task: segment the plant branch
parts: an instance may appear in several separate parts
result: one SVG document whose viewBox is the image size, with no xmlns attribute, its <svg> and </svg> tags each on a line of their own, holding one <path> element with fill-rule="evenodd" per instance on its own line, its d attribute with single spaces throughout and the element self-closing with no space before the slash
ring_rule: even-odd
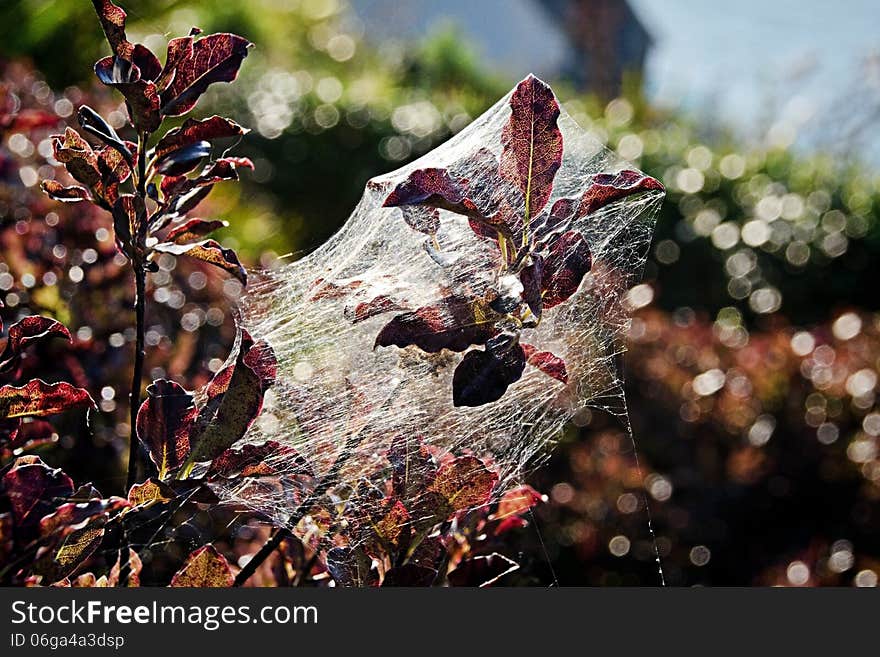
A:
<svg viewBox="0 0 880 657">
<path fill-rule="evenodd" d="M 145 249 L 146 226 L 138 226 L 131 232 L 134 242 L 132 265 L 135 279 L 135 291 L 134 304 L 136 319 L 136 340 L 130 394 L 130 407 L 129 411 L 130 433 L 126 485 L 122 497 L 127 497 L 129 491 L 136 482 L 139 457 L 139 444 L 136 423 L 140 400 L 145 352 L 145 318 L 146 270 L 142 255 Z M 138 139 L 137 166 L 135 182 L 135 194 L 146 203 L 146 155 L 147 133 L 141 132 Z M 129 552 L 126 543 L 127 527 L 124 523 L 119 536 L 123 544 L 119 552 L 120 571 L 119 582 L 121 586 L 127 586 L 130 571 Z M 141 221 L 147 221 L 144 216 Z"/>
<path fill-rule="evenodd" d="M 137 414 L 139 409 L 145 351 L 145 299 L 146 277 L 145 263 L 141 261 L 140 255 L 146 245 L 140 243 L 145 231 L 138 227 L 133 233 L 133 239 L 137 242 L 134 249 L 135 257 L 132 262 L 135 279 L 136 342 L 134 360 L 134 369 L 132 377 L 130 399 L 130 432 L 129 455 L 125 496 L 136 481 L 138 456 L 139 451 L 136 424 Z M 140 133 L 138 143 L 138 158 L 135 188 L 135 193 L 146 201 L 146 149 L 147 137 L 145 133 Z"/>
<path fill-rule="evenodd" d="M 348 439 L 342 451 L 329 470 L 316 487 L 302 503 L 298 506 L 285 527 L 278 527 L 255 555 L 250 559 L 236 576 L 233 585 L 235 587 L 240 587 L 255 573 L 257 569 L 278 547 L 283 540 L 292 535 L 292 531 L 303 515 L 317 500 L 327 492 L 341 469 L 349 459 L 354 449 L 360 441 L 360 432 L 354 432 Z"/>
</svg>

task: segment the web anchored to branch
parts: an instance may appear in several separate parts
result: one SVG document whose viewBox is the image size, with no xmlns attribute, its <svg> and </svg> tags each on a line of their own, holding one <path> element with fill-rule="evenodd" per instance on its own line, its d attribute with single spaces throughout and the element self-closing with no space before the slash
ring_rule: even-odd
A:
<svg viewBox="0 0 880 657">
<path fill-rule="evenodd" d="M 243 440 L 275 477 L 235 479 L 220 487 L 223 496 L 253 508 L 311 538 L 332 538 L 332 544 L 353 546 L 366 539 L 360 525 L 383 526 L 380 536 L 398 536 L 402 527 L 420 530 L 497 499 L 545 458 L 567 420 L 586 407 L 603 408 L 622 416 L 628 430 L 619 363 L 628 321 L 622 297 L 642 271 L 663 186 L 619 160 L 563 113 L 548 86 L 531 76 L 466 129 L 418 161 L 369 182 L 362 199 L 342 230 L 309 257 L 262 275 L 245 300 L 242 322 L 255 339 L 268 342 L 277 357 L 278 373 L 261 414 Z"/>
</svg>

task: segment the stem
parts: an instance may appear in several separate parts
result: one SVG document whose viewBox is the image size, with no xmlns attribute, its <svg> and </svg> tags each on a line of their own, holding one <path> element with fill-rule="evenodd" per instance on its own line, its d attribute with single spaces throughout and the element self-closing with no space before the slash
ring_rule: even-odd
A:
<svg viewBox="0 0 880 657">
<path fill-rule="evenodd" d="M 140 403 L 140 395 L 143 373 L 143 368 L 145 352 L 144 347 L 145 323 L 145 295 L 146 273 L 140 263 L 136 263 L 134 268 L 136 287 L 135 300 L 136 322 L 136 341 L 134 367 L 131 384 L 130 403 L 130 437 L 126 495 L 136 481 L 139 446 L 136 427 L 136 421 Z"/>
<path fill-rule="evenodd" d="M 132 232 L 133 239 L 137 242 L 134 249 L 136 256 L 132 263 L 135 277 L 136 286 L 134 303 L 136 315 L 136 345 L 130 397 L 130 432 L 129 455 L 125 496 L 136 481 L 139 446 L 136 427 L 137 414 L 140 406 L 140 396 L 143 374 L 143 367 L 145 352 L 145 302 L 146 272 L 140 256 L 145 245 L 140 243 L 146 231 L 138 226 Z M 140 133 L 138 141 L 138 157 L 135 190 L 137 195 L 146 201 L 146 147 L 147 137 L 146 133 Z"/>
<path fill-rule="evenodd" d="M 285 528 L 276 528 L 268 540 L 263 545 L 257 553 L 250 559 L 236 576 L 232 587 L 240 587 L 255 573 L 257 569 L 279 546 L 284 539 L 290 535 L 289 531 Z"/>
<path fill-rule="evenodd" d="M 134 242 L 132 266 L 135 278 L 135 290 L 134 305 L 136 316 L 136 340 L 130 396 L 130 434 L 126 486 L 122 496 L 127 498 L 129 491 L 136 482 L 139 458 L 139 444 L 136 425 L 137 415 L 140 405 L 140 399 L 145 353 L 145 311 L 146 271 L 142 256 L 146 246 L 146 226 L 137 225 L 132 227 L 132 238 Z M 137 169 L 135 175 L 135 194 L 146 202 L 146 159 L 147 133 L 143 132 L 138 134 Z M 130 573 L 130 565 L 128 543 L 128 525 L 124 521 L 120 531 L 119 560 L 120 566 L 119 585 L 123 587 L 127 586 Z M 147 218 L 135 218 L 145 222 Z"/>
<path fill-rule="evenodd" d="M 289 537 L 304 513 L 322 496 L 328 491 L 339 472 L 344 465 L 359 442 L 359 432 L 350 435 L 342 451 L 327 473 L 312 492 L 296 509 L 285 527 L 276 528 L 272 535 L 260 549 L 245 565 L 235 578 L 233 586 L 240 587 L 254 574 L 259 566 L 269 557 L 285 538 Z"/>
</svg>

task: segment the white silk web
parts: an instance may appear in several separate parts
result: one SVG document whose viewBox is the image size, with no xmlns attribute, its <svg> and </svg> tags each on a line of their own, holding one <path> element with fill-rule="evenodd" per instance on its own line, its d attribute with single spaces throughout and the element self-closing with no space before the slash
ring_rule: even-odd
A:
<svg viewBox="0 0 880 657">
<path fill-rule="evenodd" d="M 304 501 L 322 497 L 343 520 L 364 514 L 357 491 L 367 485 L 384 492 L 389 474 L 388 450 L 395 436 L 419 437 L 435 457 L 473 455 L 498 475 L 495 496 L 522 480 L 525 474 L 542 463 L 567 421 L 584 408 L 599 407 L 626 416 L 619 362 L 629 321 L 622 298 L 641 273 L 663 191 L 655 189 L 628 195 L 576 220 L 568 227 L 584 235 L 592 256 L 592 268 L 571 298 L 545 311 L 538 326 L 522 329 L 518 339 L 565 360 L 567 384 L 530 365 L 497 401 L 474 407 L 453 406 L 453 373 L 463 354 L 445 350 L 430 354 L 415 346 L 374 346 L 379 332 L 401 309 L 428 306 L 452 292 L 480 293 L 499 284 L 492 243 L 477 236 L 463 216 L 441 209 L 436 241 L 407 225 L 401 208 L 382 206 L 389 192 L 418 169 L 452 167 L 472 184 L 477 206 L 496 191 L 480 183 L 487 175 L 472 156 L 482 148 L 501 155 L 502 131 L 511 114 L 510 93 L 468 127 L 418 161 L 368 182 L 363 197 L 342 229 L 324 245 L 300 260 L 260 274 L 243 302 L 243 324 L 256 339 L 266 340 L 277 355 L 278 375 L 261 415 L 239 445 L 275 441 L 281 445 L 266 461 L 284 480 L 239 479 L 226 485 L 222 495 L 286 524 L 299 519 Z M 558 121 L 565 148 L 547 208 L 560 198 L 581 198 L 599 175 L 634 169 L 576 124 L 563 110 Z M 363 318 L 365 308 L 380 309 L 383 303 L 390 310 Z M 417 482 L 419 463 L 413 462 L 409 476 Z"/>
</svg>

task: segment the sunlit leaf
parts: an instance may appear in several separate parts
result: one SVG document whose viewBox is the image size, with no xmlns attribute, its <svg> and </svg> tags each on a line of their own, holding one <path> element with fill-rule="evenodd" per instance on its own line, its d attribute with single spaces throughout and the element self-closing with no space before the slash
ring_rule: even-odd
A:
<svg viewBox="0 0 880 657">
<path fill-rule="evenodd" d="M 201 239 L 212 232 L 221 228 L 228 226 L 228 222 L 220 220 L 208 220 L 193 218 L 171 228 L 165 239 L 168 242 L 173 242 L 179 244 L 184 244 Z"/>
<path fill-rule="evenodd" d="M 446 501 L 449 508 L 452 512 L 476 508 L 488 502 L 498 480 L 498 475 L 488 469 L 480 459 L 472 456 L 462 456 L 454 459 L 442 465 L 427 490 L 439 493 Z"/>
<path fill-rule="evenodd" d="M 137 434 L 140 441 L 145 445 L 153 462 L 159 470 L 159 477 L 164 478 L 183 464 L 190 452 L 190 434 L 197 414 L 192 395 L 175 382 L 160 378 L 147 387 L 147 397 L 142 404 L 137 415 Z"/>
<path fill-rule="evenodd" d="M 205 141 L 209 142 L 214 139 L 240 136 L 246 134 L 247 130 L 232 120 L 215 115 L 203 120 L 188 119 L 179 127 L 169 130 L 156 145 L 154 151 L 154 157 L 160 159 L 180 149 Z"/>
<path fill-rule="evenodd" d="M 526 356 L 527 362 L 540 370 L 546 374 L 564 383 L 568 382 L 568 374 L 564 360 L 547 351 L 539 351 L 534 346 L 526 344 L 521 344 Z"/>
<path fill-rule="evenodd" d="M 50 384 L 38 379 L 33 379 L 23 386 L 19 387 L 8 385 L 0 387 L 0 419 L 32 416 L 37 417 L 51 415 L 76 407 L 95 407 L 94 401 L 86 390 L 75 387 L 65 382 L 54 383 Z"/>
<path fill-rule="evenodd" d="M 247 281 L 247 274 L 234 251 L 223 247 L 217 242 L 211 239 L 191 244 L 181 244 L 165 242 L 156 245 L 152 248 L 157 252 L 167 253 L 177 256 L 186 255 L 218 267 L 230 273 L 245 285 Z"/>
<path fill-rule="evenodd" d="M 234 583 L 234 578 L 227 560 L 211 545 L 206 545 L 191 553 L 182 567 L 172 578 L 170 587 L 190 587 L 207 588 L 230 587 Z"/>
<path fill-rule="evenodd" d="M 533 76 L 529 76 L 516 87 L 510 99 L 511 115 L 502 132 L 502 150 L 500 168 L 502 176 L 516 185 L 524 193 L 527 215 L 535 218 L 548 201 L 552 192 L 553 181 L 562 161 L 563 143 L 562 135 L 557 125 L 560 109 L 550 87 Z"/>
<path fill-rule="evenodd" d="M 50 318 L 33 315 L 22 319 L 10 326 L 4 351 L 0 355 L 0 371 L 7 370 L 13 366 L 21 356 L 24 349 L 31 343 L 49 337 L 61 337 L 71 342 L 71 337 L 68 329 L 59 322 Z"/>
<path fill-rule="evenodd" d="M 163 115 L 178 116 L 190 111 L 211 84 L 217 82 L 232 82 L 236 77 L 240 66 L 252 44 L 244 38 L 228 33 L 207 35 L 194 41 L 190 52 L 183 51 L 175 63 L 174 76 L 167 88 L 161 92 L 161 111 Z"/>
<path fill-rule="evenodd" d="M 170 486 L 159 480 L 150 478 L 142 483 L 133 485 L 128 493 L 128 501 L 133 506 L 143 506 L 150 505 L 155 503 L 159 504 L 169 502 L 176 497 L 176 493 Z"/>
<path fill-rule="evenodd" d="M 45 180 L 41 182 L 41 188 L 48 196 L 54 200 L 67 203 L 91 200 L 91 196 L 86 188 L 77 185 L 69 186 L 65 186 L 54 180 Z"/>
</svg>

